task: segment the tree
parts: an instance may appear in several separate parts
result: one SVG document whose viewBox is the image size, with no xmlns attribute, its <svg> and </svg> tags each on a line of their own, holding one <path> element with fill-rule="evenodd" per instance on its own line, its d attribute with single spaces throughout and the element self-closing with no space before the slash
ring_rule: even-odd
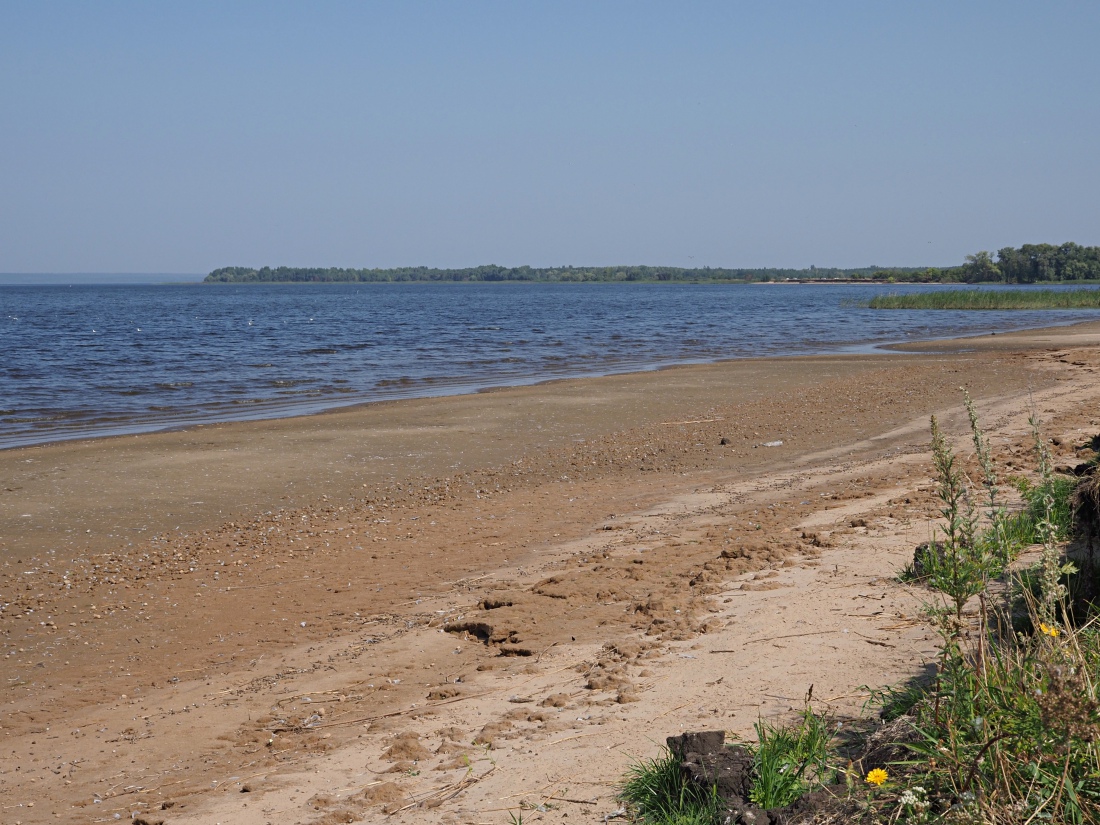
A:
<svg viewBox="0 0 1100 825">
<path fill-rule="evenodd" d="M 974 254 L 966 256 L 966 261 L 964 265 L 965 279 L 969 282 L 998 281 L 1002 279 L 1002 273 L 992 259 L 991 254 L 987 251 L 980 251 Z"/>
</svg>

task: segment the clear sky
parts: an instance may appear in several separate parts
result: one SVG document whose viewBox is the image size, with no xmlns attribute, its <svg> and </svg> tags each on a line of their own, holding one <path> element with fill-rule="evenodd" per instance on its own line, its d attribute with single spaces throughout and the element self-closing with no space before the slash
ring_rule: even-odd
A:
<svg viewBox="0 0 1100 825">
<path fill-rule="evenodd" d="M 0 6 L 0 272 L 205 272 L 223 265 L 399 266 L 645 264 L 776 267 L 956 264 L 969 252 L 1031 242 L 1100 244 L 1100 2 L 1076 2 L 852 2 L 639 2 L 458 2 L 145 2 L 6 0 Z"/>
</svg>

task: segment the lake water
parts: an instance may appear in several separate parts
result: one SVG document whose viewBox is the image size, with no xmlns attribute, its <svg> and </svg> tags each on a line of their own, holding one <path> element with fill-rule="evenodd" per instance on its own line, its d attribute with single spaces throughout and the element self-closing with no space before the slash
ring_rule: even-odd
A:
<svg viewBox="0 0 1100 825">
<path fill-rule="evenodd" d="M 1053 325 L 1097 318 L 1095 311 L 1013 312 L 875 311 L 852 305 L 877 293 L 929 289 L 921 286 L 615 284 L 408 284 L 0 286 L 0 448 L 78 437 L 146 431 L 203 422 L 278 417 L 380 399 L 460 393 L 562 377 L 589 376 L 740 357 L 837 352 L 878 344 Z"/>
</svg>

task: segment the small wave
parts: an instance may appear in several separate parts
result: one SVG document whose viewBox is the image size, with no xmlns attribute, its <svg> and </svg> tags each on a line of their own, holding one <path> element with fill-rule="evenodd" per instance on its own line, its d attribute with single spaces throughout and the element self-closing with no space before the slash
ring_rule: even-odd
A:
<svg viewBox="0 0 1100 825">
<path fill-rule="evenodd" d="M 305 355 L 328 354 L 337 354 L 339 350 L 332 348 L 314 348 L 301 351 L 301 354 Z"/>
<path fill-rule="evenodd" d="M 377 382 L 376 386 L 380 388 L 393 387 L 408 386 L 416 383 L 416 379 L 407 376 L 403 376 L 395 379 L 383 379 Z"/>
<path fill-rule="evenodd" d="M 155 386 L 162 389 L 169 390 L 183 389 L 190 388 L 194 386 L 193 382 L 187 381 L 180 382 L 158 382 Z"/>
</svg>

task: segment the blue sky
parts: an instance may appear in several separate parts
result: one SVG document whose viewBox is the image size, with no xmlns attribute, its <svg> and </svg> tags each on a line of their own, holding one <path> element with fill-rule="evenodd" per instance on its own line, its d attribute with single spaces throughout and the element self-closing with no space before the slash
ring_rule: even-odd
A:
<svg viewBox="0 0 1100 825">
<path fill-rule="evenodd" d="M 222 265 L 395 266 L 647 264 L 777 267 L 956 264 L 969 252 L 1031 242 L 1100 244 L 1100 48 L 1100 3 L 1090 2 L 551 2 L 65 2 L 5 0 L 0 12 L 0 272 L 205 272 Z"/>
</svg>

